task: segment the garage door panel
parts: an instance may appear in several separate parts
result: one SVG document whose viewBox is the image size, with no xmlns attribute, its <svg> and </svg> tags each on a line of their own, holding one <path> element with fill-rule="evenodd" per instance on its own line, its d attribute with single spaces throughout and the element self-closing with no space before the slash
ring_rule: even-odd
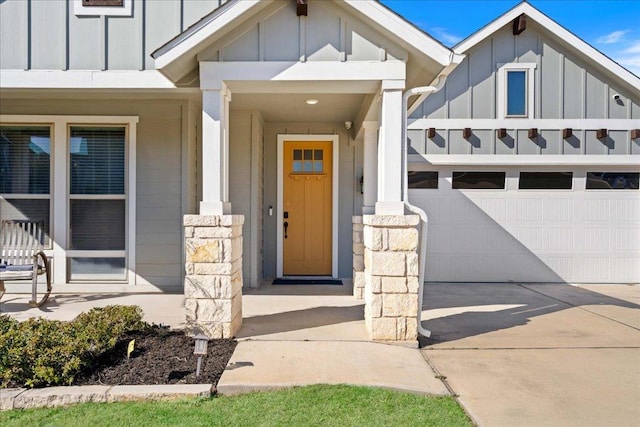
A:
<svg viewBox="0 0 640 427">
<path fill-rule="evenodd" d="M 589 170 L 602 171 L 602 166 L 574 171 L 566 167 L 548 168 L 544 171 L 574 172 L 573 190 L 518 190 L 519 169 L 506 167 L 494 169 L 506 171 L 509 180 L 515 180 L 504 190 L 452 190 L 450 180 L 441 180 L 438 190 L 411 190 L 410 199 L 430 213 L 428 244 L 427 281 L 448 281 L 499 282 L 516 281 L 535 282 L 640 283 L 640 193 L 636 190 L 584 190 L 584 177 Z M 451 176 L 451 168 L 442 168 L 441 176 Z"/>
</svg>

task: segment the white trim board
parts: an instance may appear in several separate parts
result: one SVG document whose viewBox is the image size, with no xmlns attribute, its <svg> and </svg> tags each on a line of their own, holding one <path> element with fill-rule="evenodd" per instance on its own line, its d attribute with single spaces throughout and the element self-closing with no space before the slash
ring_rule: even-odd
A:
<svg viewBox="0 0 640 427">
<path fill-rule="evenodd" d="M 521 166 L 525 165 L 540 166 L 580 166 L 582 165 L 587 166 L 591 165 L 596 166 L 627 166 L 635 170 L 640 169 L 640 155 L 512 155 L 508 154 L 504 155 L 482 155 L 464 154 L 458 155 L 436 154 L 428 155 L 412 154 L 408 156 L 408 163 L 412 165 L 422 165 L 426 164 L 439 165 L 500 166 Z"/>
<path fill-rule="evenodd" d="M 540 130 L 560 130 L 566 128 L 571 128 L 575 130 L 595 130 L 604 128 L 610 130 L 630 130 L 640 128 L 640 121 L 637 119 L 538 119 L 516 118 L 492 119 L 437 119 L 423 118 L 411 121 L 408 125 L 408 129 L 426 129 L 430 128 L 441 129 L 457 129 L 470 128 L 473 130 L 491 130 L 505 128 L 508 130 L 536 128 Z"/>
<path fill-rule="evenodd" d="M 136 71 L 99 71 L 77 70 L 62 71 L 58 70 L 25 70 L 3 69 L 0 73 L 0 80 L 3 89 L 17 88 L 22 89 L 176 89 L 176 85 L 159 72 L 154 70 Z"/>
<path fill-rule="evenodd" d="M 320 135 L 298 134 L 277 134 L 277 204 L 276 208 L 277 222 L 277 230 L 276 271 L 277 277 L 283 277 L 283 187 L 284 181 L 283 176 L 284 166 L 283 162 L 284 146 L 284 141 L 307 141 L 311 142 L 320 141 L 332 142 L 333 161 L 332 172 L 333 177 L 332 184 L 332 278 L 338 278 L 338 226 L 339 178 L 339 135 Z"/>
</svg>

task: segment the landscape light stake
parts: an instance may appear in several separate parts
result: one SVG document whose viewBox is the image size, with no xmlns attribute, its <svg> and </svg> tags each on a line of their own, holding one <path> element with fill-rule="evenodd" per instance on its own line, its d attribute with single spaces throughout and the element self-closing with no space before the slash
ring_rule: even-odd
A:
<svg viewBox="0 0 640 427">
<path fill-rule="evenodd" d="M 208 337 L 201 334 L 194 337 L 195 341 L 194 355 L 198 355 L 197 364 L 196 374 L 196 378 L 198 378 L 200 374 L 201 368 L 202 356 L 207 354 L 208 341 Z"/>
</svg>

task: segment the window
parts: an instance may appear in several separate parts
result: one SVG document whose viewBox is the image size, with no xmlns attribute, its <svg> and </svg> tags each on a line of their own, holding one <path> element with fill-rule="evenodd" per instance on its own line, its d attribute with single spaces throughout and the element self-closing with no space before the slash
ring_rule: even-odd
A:
<svg viewBox="0 0 640 427">
<path fill-rule="evenodd" d="M 499 118 L 533 118 L 534 102 L 534 71 L 537 65 L 533 63 L 514 63 L 510 64 L 503 64 L 498 71 L 498 112 Z"/>
<path fill-rule="evenodd" d="M 408 188 L 413 189 L 438 189 L 438 171 L 408 171 Z"/>
<path fill-rule="evenodd" d="M 507 116 L 520 116 L 525 117 L 527 114 L 527 94 L 526 90 L 527 82 L 527 72 L 522 70 L 507 71 Z"/>
<path fill-rule="evenodd" d="M 453 172 L 452 181 L 452 189 L 505 189 L 505 172 Z"/>
<path fill-rule="evenodd" d="M 293 149 L 293 163 L 292 171 L 295 173 L 309 174 L 314 173 L 324 173 L 323 153 L 323 149 Z"/>
<path fill-rule="evenodd" d="M 135 167 L 136 125 L 138 118 L 134 116 L 114 116 L 0 115 L 0 219 L 24 219 L 44 221 L 46 233 L 45 254 L 51 258 L 54 284 L 59 285 L 71 282 L 117 281 L 135 285 Z"/>
<path fill-rule="evenodd" d="M 559 189 L 568 190 L 572 189 L 573 172 L 520 172 L 519 181 L 519 189 Z"/>
<path fill-rule="evenodd" d="M 70 180 L 69 209 L 69 237 L 68 241 L 70 261 L 68 274 L 70 280 L 105 279 L 103 278 L 125 280 L 126 220 L 126 162 L 126 129 L 122 127 L 107 127 L 71 126 L 68 146 L 70 162 L 69 169 Z"/>
<path fill-rule="evenodd" d="M 46 242 L 42 242 L 45 247 L 50 247 L 49 231 L 50 227 L 50 213 L 51 209 L 50 198 L 51 144 L 50 126 L 0 126 L 0 219 L 22 219 L 44 221 L 46 236 Z"/>
<path fill-rule="evenodd" d="M 587 172 L 586 190 L 606 189 L 621 190 L 636 190 L 640 188 L 639 179 L 640 173 L 620 172 Z"/>
</svg>

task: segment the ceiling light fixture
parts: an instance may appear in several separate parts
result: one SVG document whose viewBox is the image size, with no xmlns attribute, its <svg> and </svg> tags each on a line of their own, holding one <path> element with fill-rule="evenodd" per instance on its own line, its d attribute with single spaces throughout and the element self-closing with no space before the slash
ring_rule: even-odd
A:
<svg viewBox="0 0 640 427">
<path fill-rule="evenodd" d="M 316 99 L 309 99 L 305 100 L 305 103 L 309 105 L 314 105 L 318 104 L 319 101 Z"/>
</svg>

